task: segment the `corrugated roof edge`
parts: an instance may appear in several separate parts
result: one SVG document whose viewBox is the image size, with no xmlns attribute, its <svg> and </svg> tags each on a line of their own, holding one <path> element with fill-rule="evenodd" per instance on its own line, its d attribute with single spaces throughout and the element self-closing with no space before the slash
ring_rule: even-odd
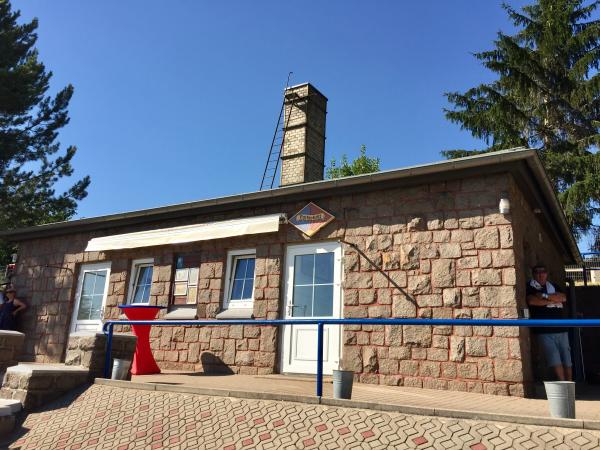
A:
<svg viewBox="0 0 600 450">
<path fill-rule="evenodd" d="M 129 219 L 150 220 L 154 217 L 185 211 L 200 213 L 202 208 L 219 205 L 231 205 L 232 208 L 243 202 L 265 199 L 282 199 L 295 194 L 317 192 L 327 189 L 348 187 L 434 174 L 494 165 L 522 160 L 526 161 L 542 182 L 539 187 L 558 221 L 562 233 L 575 261 L 581 261 L 581 256 L 549 179 L 535 150 L 523 148 L 515 148 L 501 151 L 407 167 L 383 171 L 371 174 L 351 176 L 339 179 L 318 181 L 264 191 L 258 191 L 141 210 L 42 225 L 0 232 L 0 237 L 15 241 L 44 237 L 47 233 L 55 235 L 88 225 L 115 226 L 117 222 Z"/>
</svg>

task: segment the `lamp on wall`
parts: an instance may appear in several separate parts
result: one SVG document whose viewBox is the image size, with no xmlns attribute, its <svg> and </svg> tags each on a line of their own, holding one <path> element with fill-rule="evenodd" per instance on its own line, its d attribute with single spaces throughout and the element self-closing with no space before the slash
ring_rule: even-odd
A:
<svg viewBox="0 0 600 450">
<path fill-rule="evenodd" d="M 507 192 L 503 192 L 500 194 L 499 209 L 500 214 L 509 214 L 510 212 L 510 203 Z"/>
</svg>

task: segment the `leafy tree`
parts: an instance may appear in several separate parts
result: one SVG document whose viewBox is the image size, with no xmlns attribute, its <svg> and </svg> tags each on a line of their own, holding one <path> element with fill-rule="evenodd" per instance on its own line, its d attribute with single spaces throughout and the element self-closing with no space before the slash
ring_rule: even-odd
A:
<svg viewBox="0 0 600 450">
<path fill-rule="evenodd" d="M 371 173 L 380 171 L 380 162 L 379 158 L 371 158 L 366 156 L 366 145 L 362 144 L 360 151 L 360 156 L 350 163 L 345 153 L 342 156 L 338 167 L 335 157 L 331 160 L 330 165 L 326 170 L 326 178 L 331 179 L 339 178 L 356 175 Z"/>
<path fill-rule="evenodd" d="M 453 92 L 445 94 L 453 109 L 445 109 L 446 118 L 485 142 L 486 148 L 474 151 L 450 150 L 442 152 L 446 157 L 451 158 L 521 146 L 536 148 L 550 177 L 574 234 L 579 237 L 588 232 L 597 234 L 600 230 L 595 226 L 600 210 L 600 156 L 598 152 L 600 116 L 600 21 L 590 19 L 599 2 L 584 5 L 582 0 L 539 0 L 518 12 L 505 3 L 503 7 L 518 30 L 513 36 L 499 32 L 492 50 L 473 55 L 487 68 L 498 75 L 496 81 L 471 88 L 464 93 Z"/>
<path fill-rule="evenodd" d="M 76 182 L 65 192 L 57 194 L 54 187 L 59 179 L 70 176 L 73 172 L 71 161 L 76 152 L 75 146 L 69 146 L 63 154 L 59 154 L 60 144 L 57 140 L 59 130 L 69 122 L 67 107 L 74 90 L 70 84 L 52 97 L 47 95 L 50 80 L 52 75 L 38 59 L 38 53 L 34 46 L 38 37 L 35 33 L 38 23 L 36 19 L 21 25 L 16 22 L 21 13 L 12 11 L 9 0 L 0 0 L 0 229 L 4 230 L 70 219 L 75 213 L 77 201 L 85 197 L 90 180 L 87 176 Z M 7 242 L 0 242 L 0 263 L 7 263 L 13 250 Z"/>
</svg>

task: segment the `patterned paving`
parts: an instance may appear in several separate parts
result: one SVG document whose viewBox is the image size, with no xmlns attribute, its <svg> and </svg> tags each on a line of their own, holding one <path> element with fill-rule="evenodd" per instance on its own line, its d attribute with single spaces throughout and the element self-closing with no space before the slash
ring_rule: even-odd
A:
<svg viewBox="0 0 600 450">
<path fill-rule="evenodd" d="M 392 386 L 361 383 L 353 383 L 352 400 L 356 401 L 434 409 L 473 411 L 486 413 L 525 416 L 549 417 L 550 413 L 543 385 L 539 385 L 539 398 L 524 398 L 445 390 L 428 389 L 405 386 Z M 140 383 L 179 385 L 183 387 L 214 388 L 227 390 L 299 395 L 300 396 L 314 396 L 316 384 L 314 377 L 285 375 L 211 375 L 189 372 L 169 371 L 165 370 L 162 374 L 133 376 L 132 381 Z M 577 419 L 600 421 L 600 386 L 588 385 L 577 385 L 577 400 L 576 405 Z M 327 377 L 322 390 L 325 398 L 333 398 L 333 392 L 331 378 Z"/>
<path fill-rule="evenodd" d="M 475 450 L 494 449 L 591 449 L 600 447 L 600 432 L 448 419 L 296 403 L 207 396 L 127 389 L 109 386 L 93 385 L 80 394 L 51 405 L 45 410 L 28 416 L 8 448 L 25 450 L 66 449 L 218 449 L 222 450 L 245 449 L 314 449 L 385 449 L 389 448 L 448 449 L 462 448 Z"/>
</svg>

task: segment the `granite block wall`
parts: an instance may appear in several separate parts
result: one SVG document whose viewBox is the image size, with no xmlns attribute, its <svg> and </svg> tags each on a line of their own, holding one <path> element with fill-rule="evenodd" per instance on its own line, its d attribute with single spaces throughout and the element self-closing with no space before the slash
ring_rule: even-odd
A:
<svg viewBox="0 0 600 450">
<path fill-rule="evenodd" d="M 520 212 L 504 216 L 497 211 L 501 191 L 514 196 L 514 212 L 527 208 L 515 182 L 508 173 L 446 181 L 429 180 L 413 187 L 391 187 L 374 191 L 301 200 L 262 208 L 249 208 L 223 214 L 200 216 L 148 225 L 147 229 L 283 212 L 290 216 L 312 200 L 337 218 L 310 240 L 290 225 L 281 225 L 280 232 L 182 245 L 107 252 L 82 252 L 91 237 L 141 230 L 137 226 L 20 243 L 16 282 L 19 292 L 31 305 L 22 324 L 26 335 L 26 357 L 40 361 L 58 361 L 63 358 L 75 295 L 74 286 L 82 262 L 111 260 L 111 274 L 105 317 L 118 318 L 118 304 L 126 302 L 132 259 L 154 257 L 151 303 L 168 307 L 171 298 L 175 255 L 184 252 L 199 252 L 201 259 L 197 312 L 198 318 L 214 318 L 223 307 L 224 275 L 228 249 L 255 248 L 257 252 L 254 311 L 255 318 L 283 318 L 285 250 L 287 244 L 342 239 L 349 244 L 343 244 L 343 317 L 517 318 L 524 303 L 521 287 L 525 262 L 520 245 L 536 227 L 539 220 Z M 528 364 L 529 335 L 516 329 L 493 327 L 346 326 L 343 332 L 343 361 L 364 382 L 523 396 L 532 378 Z M 185 370 L 258 374 L 278 372 L 281 348 L 277 329 L 270 327 L 216 327 L 153 327 L 150 344 L 161 367 Z M 385 269 L 393 283 L 377 271 L 370 262 Z M 527 223 L 516 230 L 515 217 L 523 216 Z M 369 259 L 364 258 L 352 245 L 357 246 Z"/>
</svg>

